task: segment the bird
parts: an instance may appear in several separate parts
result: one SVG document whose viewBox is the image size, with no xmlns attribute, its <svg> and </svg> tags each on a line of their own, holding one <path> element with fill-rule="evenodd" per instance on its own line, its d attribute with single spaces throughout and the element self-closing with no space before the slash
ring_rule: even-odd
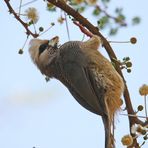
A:
<svg viewBox="0 0 148 148">
<path fill-rule="evenodd" d="M 104 125 L 105 135 L 105 148 L 110 148 L 114 147 L 114 142 L 111 130 L 113 118 L 114 118 L 114 114 L 120 110 L 121 102 L 121 96 L 124 90 L 124 82 L 122 78 L 115 69 L 111 62 L 104 56 L 102 54 L 98 49 L 102 43 L 101 38 L 94 34 L 91 38 L 86 41 L 69 41 L 59 46 L 59 38 L 60 37 L 56 36 L 49 40 L 33 39 L 29 42 L 29 51 L 31 58 L 33 62 L 37 67 L 41 73 L 49 78 L 54 78 L 58 80 L 66 86 L 69 91 L 79 104 L 91 112 L 101 116 Z"/>
</svg>

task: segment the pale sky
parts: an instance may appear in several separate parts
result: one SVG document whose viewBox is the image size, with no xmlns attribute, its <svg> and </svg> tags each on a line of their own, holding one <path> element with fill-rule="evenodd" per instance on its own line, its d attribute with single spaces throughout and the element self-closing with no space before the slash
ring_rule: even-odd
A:
<svg viewBox="0 0 148 148">
<path fill-rule="evenodd" d="M 54 79 L 46 83 L 44 78 L 31 61 L 28 52 L 28 45 L 26 45 L 23 55 L 19 55 L 18 51 L 22 46 L 25 40 L 24 28 L 15 20 L 13 16 L 8 14 L 6 4 L 2 1 L 0 1 L 1 38 L 1 49 L 0 60 L 1 74 L 0 81 L 1 83 L 0 88 L 1 92 L 0 97 L 0 148 L 30 148 L 34 147 L 39 148 L 104 148 L 104 128 L 100 117 L 88 111 L 79 105 L 64 86 L 58 81 Z M 120 59 L 128 55 L 131 59 L 133 64 L 132 73 L 128 75 L 125 71 L 125 76 L 128 84 L 135 110 L 139 104 L 143 104 L 144 100 L 139 94 L 138 89 L 143 83 L 148 84 L 148 68 L 147 70 L 148 61 L 147 54 L 148 56 L 147 41 L 147 26 L 148 22 L 147 17 L 148 12 L 147 8 L 148 2 L 145 0 L 137 1 L 133 0 L 127 1 L 129 0 L 120 1 L 122 0 L 112 0 L 110 10 L 117 6 L 123 6 L 125 14 L 127 14 L 127 19 L 129 20 L 136 15 L 140 16 L 142 20 L 140 25 L 134 27 L 130 26 L 127 28 L 121 29 L 118 35 L 112 38 L 107 36 L 105 31 L 103 34 L 110 40 L 127 40 L 134 35 L 138 39 L 138 43 L 136 45 L 126 44 L 111 44 Z M 117 148 L 124 148 L 120 141 L 122 136 L 129 133 L 127 117 L 118 115 L 116 119 L 116 132 L 115 130 Z M 39 9 L 40 19 L 38 26 L 42 25 L 46 26 L 54 20 L 57 19 L 60 14 L 60 9 L 57 14 L 44 12 L 45 6 L 43 2 L 38 1 L 31 5 Z M 60 37 L 60 44 L 68 41 L 65 24 L 61 26 L 58 24 L 42 37 L 41 38 L 49 39 L 57 35 Z M 78 28 L 69 22 L 70 26 L 70 32 L 71 40 L 81 40 L 83 35 L 80 32 Z M 90 12 L 88 10 L 85 14 L 94 25 L 96 22 L 95 18 L 91 16 Z M 14 7 L 17 8 L 19 4 L 12 0 L 12 2 L 15 2 Z M 100 49 L 101 52 L 106 55 L 104 49 Z M 148 148 L 148 143 L 142 148 Z"/>
</svg>

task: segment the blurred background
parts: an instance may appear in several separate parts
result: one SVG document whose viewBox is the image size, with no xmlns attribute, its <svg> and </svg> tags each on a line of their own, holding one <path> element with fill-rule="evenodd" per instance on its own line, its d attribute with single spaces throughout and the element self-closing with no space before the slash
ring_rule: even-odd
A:
<svg viewBox="0 0 148 148">
<path fill-rule="evenodd" d="M 86 110 L 78 104 L 68 91 L 59 81 L 52 79 L 48 82 L 46 82 L 44 77 L 34 65 L 31 60 L 28 51 L 28 42 L 25 48 L 23 55 L 19 55 L 18 51 L 24 43 L 26 37 L 24 28 L 16 21 L 12 15 L 9 15 L 8 10 L 4 1 L 0 1 L 0 7 L 1 33 L 0 38 L 1 44 L 0 51 L 0 66 L 1 70 L 0 77 L 0 143 L 0 148 L 30 148 L 34 147 L 39 148 L 47 148 L 51 147 L 56 148 L 74 148 L 78 147 L 84 148 L 104 148 L 104 128 L 100 117 Z M 139 104 L 143 104 L 144 100 L 139 94 L 139 87 L 143 84 L 148 84 L 148 71 L 147 67 L 148 65 L 147 32 L 146 30 L 148 22 L 146 15 L 148 11 L 147 6 L 148 2 L 145 0 L 138 1 L 130 0 L 131 1 L 126 0 L 122 1 L 112 0 L 109 6 L 111 12 L 116 6 L 120 6 L 124 8 L 124 12 L 127 17 L 127 21 L 132 18 L 132 16 L 137 15 L 141 17 L 141 21 L 140 25 L 133 27 L 134 26 L 129 26 L 120 30 L 116 36 L 110 37 L 104 30 L 103 34 L 110 40 L 124 41 L 129 39 L 134 35 L 138 41 L 136 45 L 128 44 L 112 44 L 112 46 L 119 59 L 121 59 L 126 56 L 130 57 L 133 64 L 132 71 L 131 73 L 124 72 L 130 92 L 134 108 L 136 109 Z M 29 7 L 36 7 L 39 11 L 40 18 L 39 25 L 48 26 L 48 23 L 55 21 L 59 17 L 60 9 L 58 13 L 50 13 L 46 11 L 45 12 L 46 6 L 42 1 L 37 1 L 37 2 L 30 4 Z M 115 132 L 117 148 L 122 148 L 121 140 L 122 136 L 129 133 L 127 117 L 118 114 L 116 120 L 116 130 Z M 48 33 L 41 36 L 42 39 L 49 39 L 57 35 L 60 37 L 60 42 L 61 44 L 68 41 L 65 24 L 61 25 L 57 23 Z M 69 20 L 70 40 L 82 40 L 83 35 L 80 31 L 78 27 L 74 26 Z M 83 14 L 96 26 L 96 20 L 91 14 L 89 9 Z M 19 7 L 19 1 L 17 2 L 12 0 L 14 8 Z M 106 51 L 102 48 L 99 50 L 107 57 Z M 143 148 L 147 148 L 148 144 L 144 144 Z M 27 6 L 22 9 L 25 9 L 29 6 Z M 27 0 L 23 2 L 28 2 Z"/>
</svg>

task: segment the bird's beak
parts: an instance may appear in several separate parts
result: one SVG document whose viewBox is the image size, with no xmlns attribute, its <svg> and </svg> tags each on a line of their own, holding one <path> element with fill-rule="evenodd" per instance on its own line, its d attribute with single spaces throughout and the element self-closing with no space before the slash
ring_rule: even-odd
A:
<svg viewBox="0 0 148 148">
<path fill-rule="evenodd" d="M 53 47 L 56 48 L 58 47 L 59 39 L 59 38 L 60 37 L 56 36 L 50 40 L 49 41 L 48 45 Z"/>
</svg>

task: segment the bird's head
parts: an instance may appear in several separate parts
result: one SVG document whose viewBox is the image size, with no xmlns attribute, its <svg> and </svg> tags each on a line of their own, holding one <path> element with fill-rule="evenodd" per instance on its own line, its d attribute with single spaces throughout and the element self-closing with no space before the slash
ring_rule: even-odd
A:
<svg viewBox="0 0 148 148">
<path fill-rule="evenodd" d="M 55 58 L 58 48 L 59 37 L 57 36 L 55 37 L 50 40 L 33 39 L 30 41 L 29 46 L 29 51 L 31 58 L 33 61 L 38 67 L 42 72 L 41 68 L 42 69 L 49 64 L 50 64 L 50 63 L 53 59 L 54 58 Z"/>
</svg>

